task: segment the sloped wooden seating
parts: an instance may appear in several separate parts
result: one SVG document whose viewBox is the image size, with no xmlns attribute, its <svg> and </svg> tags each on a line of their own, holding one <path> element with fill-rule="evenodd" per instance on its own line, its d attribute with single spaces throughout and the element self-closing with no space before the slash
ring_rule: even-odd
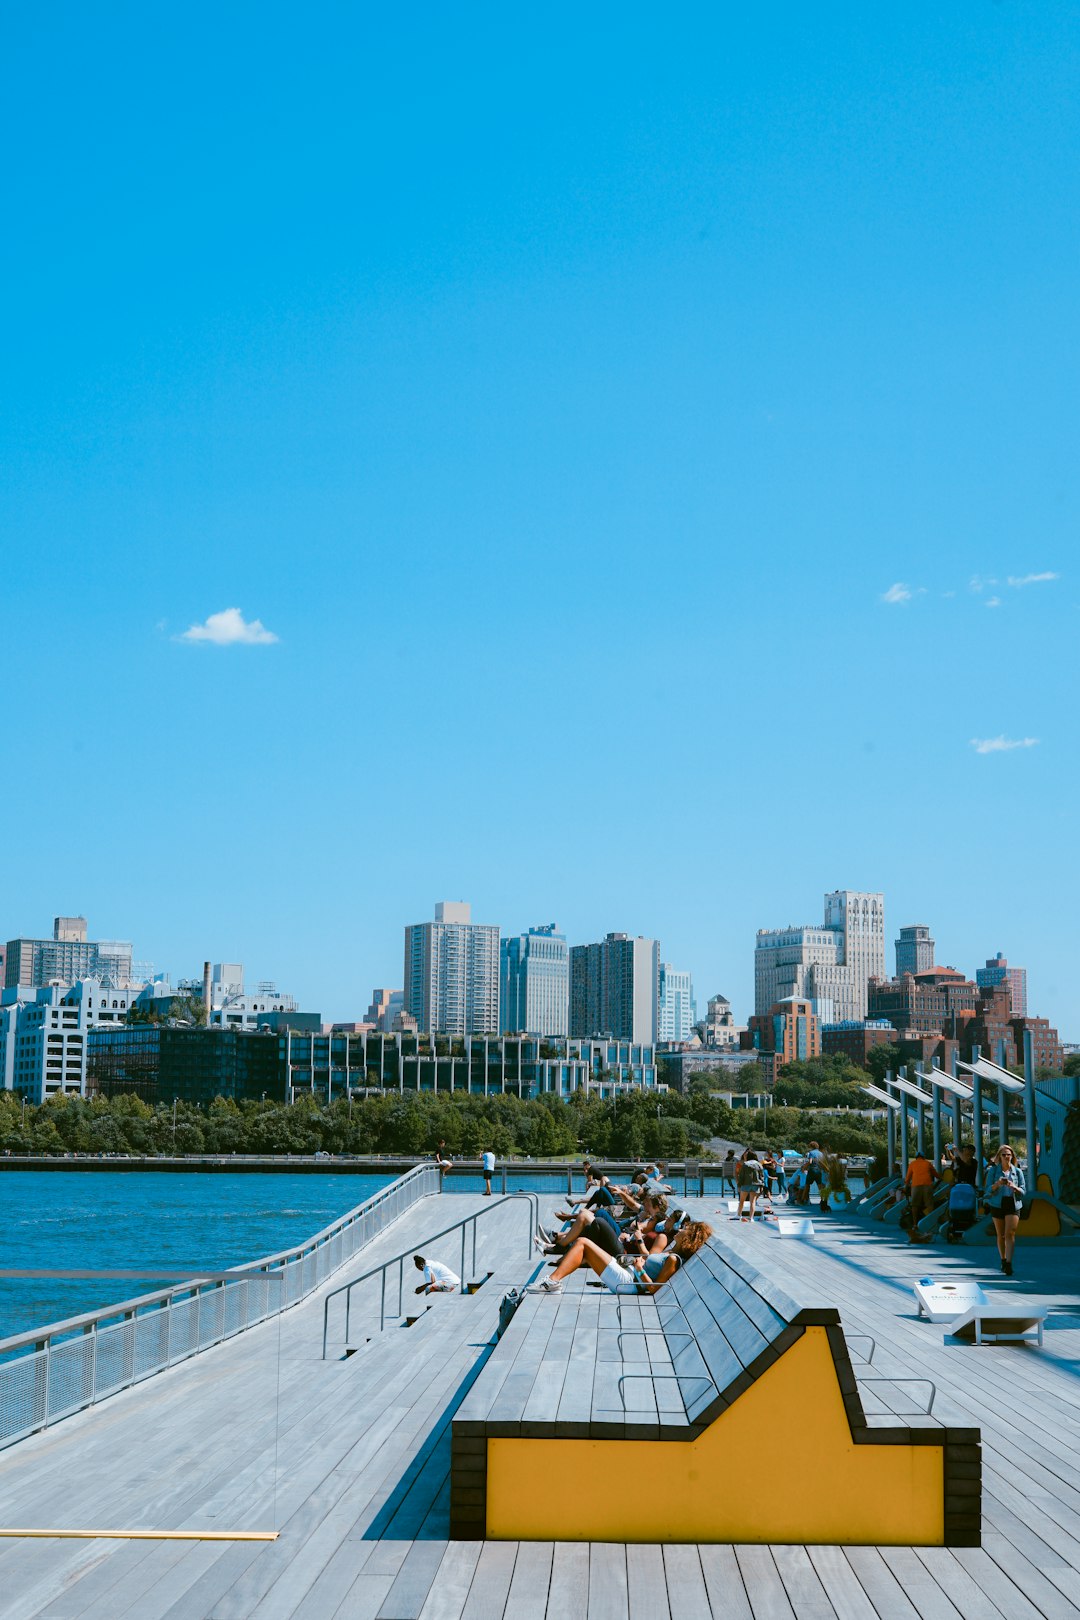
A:
<svg viewBox="0 0 1080 1620">
<path fill-rule="evenodd" d="M 930 1416 L 866 1416 L 835 1306 L 791 1297 L 792 1278 L 763 1273 L 732 1244 L 716 1238 L 655 1296 L 618 1296 L 590 1287 L 580 1272 L 561 1296 L 529 1295 L 453 1420 L 450 1530 L 455 1537 L 554 1541 L 738 1542 L 979 1546 L 981 1461 L 979 1429 L 949 1427 Z M 762 1445 L 773 1464 L 762 1472 Z"/>
</svg>

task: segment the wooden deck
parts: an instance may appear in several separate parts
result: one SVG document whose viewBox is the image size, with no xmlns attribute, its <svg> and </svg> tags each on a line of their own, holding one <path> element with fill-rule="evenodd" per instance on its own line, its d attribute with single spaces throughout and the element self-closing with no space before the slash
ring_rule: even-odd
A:
<svg viewBox="0 0 1080 1620">
<path fill-rule="evenodd" d="M 727 1223 L 723 1234 L 764 1264 L 790 1266 L 839 1307 L 852 1349 L 876 1340 L 871 1362 L 856 1366 L 867 1411 L 898 1382 L 920 1404 L 928 1377 L 938 1385 L 934 1416 L 983 1428 L 984 1544 L 981 1550 L 449 1542 L 449 1418 L 481 1366 L 506 1281 L 532 1271 L 524 1255 L 524 1213 L 519 1205 L 505 1223 L 495 1214 L 479 1228 L 478 1268 L 497 1274 L 473 1299 L 443 1298 L 412 1329 L 392 1328 L 347 1361 L 321 1361 L 322 1296 L 0 1454 L 0 1524 L 44 1527 L 280 1529 L 276 1543 L 0 1540 L 0 1610 L 8 1620 L 405 1620 L 668 1620 L 874 1620 L 1080 1617 L 1080 1279 L 1074 1250 L 1023 1250 L 1010 1293 L 1026 1288 L 1051 1307 L 1045 1348 L 944 1346 L 942 1329 L 917 1320 L 911 1286 L 920 1275 L 958 1270 L 997 1287 L 987 1249 L 917 1248 L 835 1216 L 814 1244 L 779 1240 L 760 1229 Z M 448 1195 L 417 1205 L 353 1264 L 353 1275 L 479 1206 L 477 1197 Z M 753 1460 L 732 1459 L 732 1490 L 768 1492 L 770 1475 L 784 1467 L 784 1436 L 765 1433 Z M 588 1512 L 589 1492 L 612 1483 L 567 1481 Z M 699 1209 L 720 1226 L 715 1198 Z M 828 1479 L 807 1479 L 806 1490 L 829 1490 Z M 455 1265 L 453 1242 L 439 1256 Z"/>
</svg>

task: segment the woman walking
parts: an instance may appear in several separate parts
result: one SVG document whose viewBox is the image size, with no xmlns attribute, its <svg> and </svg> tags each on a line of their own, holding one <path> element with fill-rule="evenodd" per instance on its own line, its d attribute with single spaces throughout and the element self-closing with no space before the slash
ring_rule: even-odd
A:
<svg viewBox="0 0 1080 1620">
<path fill-rule="evenodd" d="M 1002 1144 L 987 1170 L 983 1187 L 984 1198 L 993 1220 L 1001 1262 L 1001 1270 L 1007 1276 L 1013 1276 L 1013 1252 L 1025 1187 L 1024 1174 L 1010 1146 Z"/>
</svg>

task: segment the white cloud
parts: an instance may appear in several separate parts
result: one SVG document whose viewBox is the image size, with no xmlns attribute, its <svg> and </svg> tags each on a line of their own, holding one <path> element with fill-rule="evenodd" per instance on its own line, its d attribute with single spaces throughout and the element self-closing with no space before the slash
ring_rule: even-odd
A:
<svg viewBox="0 0 1080 1620">
<path fill-rule="evenodd" d="M 978 575 L 973 575 L 969 582 L 969 589 L 975 593 L 981 593 L 984 589 L 995 586 L 1000 582 L 994 577 L 985 577 Z"/>
<path fill-rule="evenodd" d="M 901 582 L 897 582 L 890 586 L 888 590 L 880 596 L 883 602 L 895 605 L 905 604 L 911 600 L 913 593 L 907 585 Z"/>
<path fill-rule="evenodd" d="M 983 755 L 1000 752 L 1005 752 L 1020 748 L 1029 748 L 1037 745 L 1040 740 L 1032 737 L 1027 737 L 1019 739 L 1012 739 L 1000 734 L 996 738 L 971 739 L 971 745 L 979 755 Z"/>
<path fill-rule="evenodd" d="M 1009 576 L 1007 582 L 1011 588 L 1022 588 L 1032 584 L 1056 581 L 1060 578 L 1058 573 L 1051 571 L 1036 572 L 1017 577 Z"/>
<path fill-rule="evenodd" d="M 177 639 L 187 642 L 206 642 L 221 646 L 241 644 L 248 645 L 266 645 L 278 642 L 278 636 L 267 629 L 258 618 L 246 622 L 239 608 L 231 607 L 217 613 L 209 615 L 205 623 L 192 626 Z"/>
<path fill-rule="evenodd" d="M 984 606 L 989 609 L 999 608 L 1002 605 L 1001 598 L 995 596 L 990 598 L 985 602 Z"/>
</svg>

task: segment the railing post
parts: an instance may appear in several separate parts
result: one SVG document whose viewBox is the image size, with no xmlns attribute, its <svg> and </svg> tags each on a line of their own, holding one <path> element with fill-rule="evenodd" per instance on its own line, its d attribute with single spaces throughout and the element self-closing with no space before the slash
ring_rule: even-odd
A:
<svg viewBox="0 0 1080 1620">
<path fill-rule="evenodd" d="M 477 1223 L 474 1215 L 472 1227 L 472 1274 L 474 1282 L 477 1275 L 476 1252 L 476 1243 Z"/>
<path fill-rule="evenodd" d="M 380 1315 L 380 1332 L 384 1331 L 385 1317 L 386 1274 L 386 1266 L 384 1266 L 381 1273 L 381 1292 Z"/>
<path fill-rule="evenodd" d="M 1035 1080 L 1034 1031 L 1025 1029 L 1023 1044 L 1023 1056 L 1025 1085 L 1024 1098 L 1028 1197 L 1033 1198 L 1037 1188 L 1038 1179 L 1037 1122 Z"/>
<path fill-rule="evenodd" d="M 403 1283 L 404 1257 L 399 1258 L 399 1280 L 398 1313 L 399 1318 L 404 1315 L 403 1306 Z"/>
</svg>

